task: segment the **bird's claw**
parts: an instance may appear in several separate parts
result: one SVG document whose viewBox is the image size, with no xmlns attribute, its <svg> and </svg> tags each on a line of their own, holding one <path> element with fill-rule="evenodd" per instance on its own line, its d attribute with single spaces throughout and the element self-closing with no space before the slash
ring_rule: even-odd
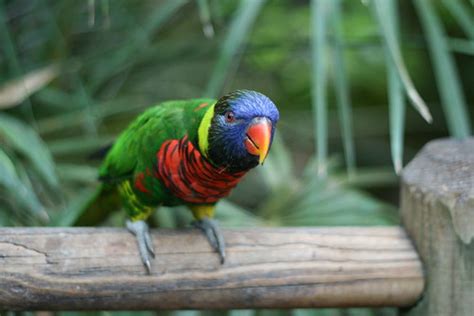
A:
<svg viewBox="0 0 474 316">
<path fill-rule="evenodd" d="M 148 274 L 151 274 L 151 264 L 150 257 L 155 259 L 155 253 L 149 231 L 149 228 L 146 222 L 142 221 L 137 221 L 133 222 L 127 220 L 126 226 L 129 231 L 136 236 L 139 251 L 141 259 L 146 269 Z"/>
<path fill-rule="evenodd" d="M 215 220 L 207 218 L 203 218 L 202 220 L 196 221 L 192 223 L 193 226 L 200 229 L 206 236 L 210 244 L 215 251 L 219 253 L 222 265 L 225 261 L 225 242 L 222 234 L 220 230 L 219 226 Z"/>
</svg>

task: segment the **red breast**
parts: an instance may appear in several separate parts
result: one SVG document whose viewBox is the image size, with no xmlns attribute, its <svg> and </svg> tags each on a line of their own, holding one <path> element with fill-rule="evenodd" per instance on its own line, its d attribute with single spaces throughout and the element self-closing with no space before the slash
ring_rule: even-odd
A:
<svg viewBox="0 0 474 316">
<path fill-rule="evenodd" d="M 173 195 L 186 202 L 191 203 L 215 203 L 220 199 L 229 195 L 232 188 L 234 188 L 246 172 L 233 173 L 229 173 L 212 165 L 186 137 L 179 140 L 175 139 L 166 141 L 157 153 L 157 165 L 155 176 L 170 190 Z"/>
</svg>

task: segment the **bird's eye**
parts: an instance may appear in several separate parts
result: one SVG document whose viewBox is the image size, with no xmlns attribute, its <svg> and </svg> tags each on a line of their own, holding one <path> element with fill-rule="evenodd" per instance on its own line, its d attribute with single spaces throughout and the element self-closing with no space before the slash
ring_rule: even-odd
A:
<svg viewBox="0 0 474 316">
<path fill-rule="evenodd" d="M 231 111 L 229 111 L 225 113 L 225 118 L 226 122 L 231 123 L 235 121 L 235 116 L 233 112 Z"/>
</svg>

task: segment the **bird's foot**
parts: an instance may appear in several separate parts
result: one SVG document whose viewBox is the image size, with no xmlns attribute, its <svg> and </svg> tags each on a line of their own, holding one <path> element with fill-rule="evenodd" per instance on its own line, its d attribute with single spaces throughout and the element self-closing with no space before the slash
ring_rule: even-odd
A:
<svg viewBox="0 0 474 316">
<path fill-rule="evenodd" d="M 222 265 L 225 261 L 225 244 L 223 236 L 221 232 L 218 224 L 215 220 L 208 218 L 204 218 L 201 220 L 192 222 L 193 226 L 202 230 L 202 231 L 206 236 L 209 242 L 216 252 L 218 252 L 221 260 Z"/>
<path fill-rule="evenodd" d="M 129 231 L 136 236 L 139 251 L 141 259 L 147 270 L 147 274 L 151 274 L 151 267 L 150 258 L 154 258 L 155 254 L 154 250 L 149 231 L 149 227 L 145 221 L 137 221 L 133 222 L 128 220 L 127 219 L 126 226 Z"/>
</svg>

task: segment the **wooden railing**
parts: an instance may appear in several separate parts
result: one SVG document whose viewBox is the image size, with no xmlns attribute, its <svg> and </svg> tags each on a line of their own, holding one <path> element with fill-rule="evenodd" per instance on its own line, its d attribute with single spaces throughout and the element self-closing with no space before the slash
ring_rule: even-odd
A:
<svg viewBox="0 0 474 316">
<path fill-rule="evenodd" d="M 152 268 L 152 275 L 147 275 L 139 258 L 133 236 L 122 229 L 97 229 L 77 228 L 55 229 L 47 228 L 3 229 L 0 233 L 0 250 L 2 254 L 0 272 L 0 306 L 10 309 L 74 310 L 79 309 L 186 309 L 275 308 L 341 306 L 407 306 L 414 303 L 422 293 L 423 279 L 421 264 L 409 240 L 400 228 L 293 228 L 234 230 L 224 230 L 227 246 L 227 260 L 223 266 L 202 235 L 197 230 L 157 230 L 153 235 L 157 253 Z"/>
<path fill-rule="evenodd" d="M 324 307 L 389 306 L 405 307 L 402 312 L 412 315 L 471 315 L 474 308 L 474 174 L 474 139 L 462 141 L 444 140 L 430 143 L 403 172 L 401 213 L 404 225 L 415 244 L 415 248 L 402 227 L 265 228 L 224 230 L 227 246 L 227 260 L 223 266 L 200 232 L 193 229 L 152 231 L 157 254 L 153 262 L 151 275 L 147 275 L 140 261 L 133 236 L 122 229 L 100 228 L 0 228 L 0 310 L 124 310 L 179 309 L 288 308 Z"/>
</svg>

